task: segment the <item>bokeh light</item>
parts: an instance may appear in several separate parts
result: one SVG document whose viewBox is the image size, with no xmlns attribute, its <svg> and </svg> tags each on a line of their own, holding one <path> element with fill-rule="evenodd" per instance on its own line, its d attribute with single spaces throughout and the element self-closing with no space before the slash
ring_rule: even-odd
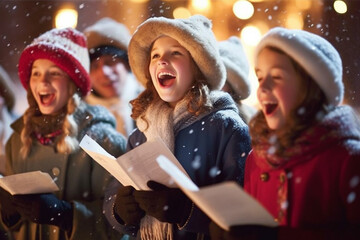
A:
<svg viewBox="0 0 360 240">
<path fill-rule="evenodd" d="M 58 11 L 55 17 L 55 27 L 58 28 L 64 28 L 69 27 L 76 28 L 77 24 L 78 16 L 78 12 L 74 9 L 65 8 Z"/>
<path fill-rule="evenodd" d="M 333 5 L 335 11 L 340 14 L 343 14 L 347 12 L 347 5 L 344 1 L 340 0 L 336 0 Z"/>
<path fill-rule="evenodd" d="M 233 12 L 237 18 L 245 20 L 246 19 L 248 19 L 252 17 L 254 13 L 254 9 L 253 5 L 249 1 L 243 0 L 239 0 L 233 4 Z"/>
<path fill-rule="evenodd" d="M 191 16 L 191 12 L 186 8 L 182 7 L 180 7 L 176 8 L 173 12 L 173 17 L 176 19 L 183 18 L 187 18 Z"/>
</svg>

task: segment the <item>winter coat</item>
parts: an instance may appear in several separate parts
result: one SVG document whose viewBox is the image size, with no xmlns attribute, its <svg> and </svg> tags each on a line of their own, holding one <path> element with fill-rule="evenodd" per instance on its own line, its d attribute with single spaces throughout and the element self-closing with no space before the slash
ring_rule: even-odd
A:
<svg viewBox="0 0 360 240">
<path fill-rule="evenodd" d="M 349 107 L 341 106 L 327 114 L 320 123 L 309 129 L 295 142 L 294 146 L 287 150 L 292 153 L 285 163 L 277 167 L 270 167 L 265 157 L 260 157 L 259 153 L 252 150 L 246 162 L 244 189 L 261 202 L 280 224 L 279 239 L 293 239 L 298 236 L 302 239 L 324 239 L 350 239 L 355 236 L 360 236 L 360 127 L 358 121 Z M 296 235 L 289 232 L 289 228 L 298 228 Z M 306 236 L 305 229 L 310 230 Z M 352 231 L 351 226 L 355 227 Z"/>
<path fill-rule="evenodd" d="M 22 117 L 12 124 L 14 131 L 6 146 L 7 162 L 7 175 L 37 170 L 49 173 L 61 190 L 54 193 L 58 198 L 72 203 L 73 209 L 73 220 L 72 231 L 69 238 L 66 233 L 55 226 L 49 225 L 40 225 L 29 221 L 21 220 L 16 224 L 10 230 L 17 234 L 17 239 L 22 239 L 27 240 L 34 239 L 74 239 L 78 240 L 89 239 L 120 239 L 121 235 L 112 230 L 108 225 L 102 213 L 102 206 L 104 195 L 104 190 L 111 178 L 110 174 L 85 153 L 81 148 L 73 153 L 69 154 L 56 153 L 53 146 L 40 144 L 38 141 L 33 141 L 33 143 L 30 155 L 24 160 L 20 157 L 19 151 L 22 144 L 20 137 L 20 133 L 23 127 L 23 119 Z M 126 141 L 124 137 L 115 130 L 115 122 L 114 118 L 105 108 L 86 105 L 85 109 L 76 111 L 74 119 L 78 123 L 79 133 L 77 138 L 80 142 L 83 136 L 87 134 L 94 139 L 105 149 L 114 156 L 119 156 L 124 153 L 126 145 Z"/>
<path fill-rule="evenodd" d="M 109 99 L 99 97 L 94 94 L 89 94 L 86 99 L 86 102 L 91 105 L 100 105 L 105 107 L 109 111 L 113 114 L 116 120 L 116 130 L 121 133 L 126 137 L 133 131 L 134 127 L 134 121 L 130 118 L 131 113 L 131 109 L 128 103 L 121 99 L 117 97 L 116 97 Z"/>
<path fill-rule="evenodd" d="M 241 184 L 243 183 L 243 179 L 244 163 L 250 149 L 250 139 L 247 126 L 241 119 L 239 115 L 235 104 L 228 94 L 214 104 L 214 110 L 202 117 L 193 119 L 190 123 L 184 124 L 175 133 L 174 155 L 185 169 L 189 176 L 195 184 L 201 187 L 229 180 L 234 180 Z M 184 228 L 180 230 L 175 229 L 174 235 L 174 239 L 187 239 L 185 240 L 197 239 L 197 233 L 203 233 L 207 234 L 210 220 L 199 208 L 195 206 L 193 212 Z M 128 139 L 128 149 L 130 150 L 147 141 L 144 134 L 137 128 Z M 105 206 L 105 214 L 113 226 L 119 231 L 131 231 L 130 227 L 120 225 L 115 219 L 112 213 L 112 201 L 108 201 Z M 119 184 L 114 183 L 106 194 L 110 196 L 115 194 Z M 114 198 L 106 197 L 106 199 L 116 199 Z"/>
</svg>

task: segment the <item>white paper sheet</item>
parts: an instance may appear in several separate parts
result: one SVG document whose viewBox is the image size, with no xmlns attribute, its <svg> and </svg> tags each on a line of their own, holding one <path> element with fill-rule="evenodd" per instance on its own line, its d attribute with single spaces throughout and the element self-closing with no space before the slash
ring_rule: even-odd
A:
<svg viewBox="0 0 360 240">
<path fill-rule="evenodd" d="M 247 193 L 235 182 L 230 181 L 199 188 L 173 164 L 165 156 L 161 156 L 156 159 L 160 167 L 171 176 L 176 183 L 193 202 L 216 223 L 224 229 L 228 230 L 232 226 L 246 224 L 255 224 L 269 226 L 277 226 L 277 223 L 272 216 L 260 203 Z"/>
<path fill-rule="evenodd" d="M 20 194 L 26 194 L 47 193 L 54 192 L 60 190 L 56 184 L 48 173 L 46 173 L 39 171 L 31 171 L 33 172 L 28 172 L 17 174 L 11 175 L 4 177 L 0 178 L 0 186 L 7 191 L 13 195 Z"/>
<path fill-rule="evenodd" d="M 125 186 L 129 185 L 133 186 L 136 190 L 150 190 L 147 185 L 148 180 L 153 180 L 163 184 L 169 187 L 173 187 L 176 186 L 169 175 L 164 172 L 159 166 L 156 161 L 156 158 L 160 155 L 164 155 L 173 162 L 183 173 L 187 175 L 185 171 L 172 153 L 160 139 L 152 142 L 146 142 L 117 158 L 117 159 L 108 153 L 98 144 L 86 134 L 80 143 L 80 147 L 117 179 L 120 182 Z"/>
</svg>

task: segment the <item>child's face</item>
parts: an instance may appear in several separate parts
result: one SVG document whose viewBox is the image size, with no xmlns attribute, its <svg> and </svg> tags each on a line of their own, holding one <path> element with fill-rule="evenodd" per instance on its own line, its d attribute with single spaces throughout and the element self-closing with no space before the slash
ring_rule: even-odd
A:
<svg viewBox="0 0 360 240">
<path fill-rule="evenodd" d="M 39 59 L 34 62 L 32 68 L 30 80 L 30 88 L 42 114 L 49 115 L 55 114 L 59 112 L 67 103 L 69 98 L 69 90 L 70 79 L 68 75 L 63 71 L 55 64 L 51 61 L 46 59 Z"/>
<path fill-rule="evenodd" d="M 128 71 L 122 60 L 116 57 L 115 58 L 110 55 L 102 55 L 98 59 L 92 60 L 90 68 L 90 76 L 93 89 L 100 95 L 105 98 L 109 98 L 121 96 L 124 90 L 125 83 L 128 77 Z"/>
<path fill-rule="evenodd" d="M 178 101 L 180 101 L 185 95 L 193 84 L 194 80 L 194 74 L 192 64 L 193 64 L 192 59 L 188 51 L 178 43 L 175 39 L 165 36 L 164 36 L 157 39 L 154 43 L 151 52 L 149 70 L 151 77 L 153 83 L 161 99 L 168 103 L 174 107 Z"/>
<path fill-rule="evenodd" d="M 289 117 L 290 113 L 296 106 L 300 98 L 301 88 L 301 80 L 288 56 L 287 56 L 266 48 L 260 51 L 256 64 L 255 69 L 259 82 L 259 87 L 257 91 L 257 96 L 268 125 L 270 129 L 277 130 L 284 126 L 288 117 Z"/>
</svg>

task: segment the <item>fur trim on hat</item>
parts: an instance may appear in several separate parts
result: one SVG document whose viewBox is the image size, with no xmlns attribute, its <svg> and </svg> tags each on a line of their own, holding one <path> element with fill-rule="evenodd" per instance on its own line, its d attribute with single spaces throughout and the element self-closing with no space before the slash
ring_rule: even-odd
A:
<svg viewBox="0 0 360 240">
<path fill-rule="evenodd" d="M 246 99 L 250 94 L 251 88 L 249 76 L 249 63 L 243 47 L 239 38 L 235 36 L 231 36 L 231 37 L 224 41 L 218 42 L 221 59 L 223 60 L 227 73 L 227 80 L 235 91 L 240 97 L 241 100 Z"/>
<path fill-rule="evenodd" d="M 20 57 L 19 62 L 18 72 L 21 82 L 25 89 L 28 89 L 33 61 L 40 59 L 47 59 L 55 63 L 60 68 L 67 73 L 75 84 L 81 91 L 83 96 L 86 96 L 90 89 L 90 82 L 89 71 L 90 63 L 86 40 L 85 36 L 80 32 L 72 28 L 65 28 L 61 29 L 53 29 L 41 35 L 25 48 Z"/>
<path fill-rule="evenodd" d="M 342 61 L 338 52 L 327 40 L 315 34 L 302 30 L 291 30 L 279 27 L 277 27 L 270 30 L 262 39 L 258 45 L 255 52 L 255 57 L 257 58 L 261 50 L 266 47 L 269 46 L 275 47 L 281 50 L 291 57 L 304 68 L 307 72 L 316 82 L 325 94 L 327 98 L 328 103 L 335 106 L 340 104 L 342 102 L 344 94 L 344 86 L 342 80 Z"/>
<path fill-rule="evenodd" d="M 87 38 L 88 44 L 88 48 L 91 49 L 100 46 L 105 45 L 114 46 L 119 48 L 127 53 L 128 46 L 131 36 L 129 31 L 126 26 L 120 23 L 109 17 L 106 17 L 101 19 L 94 24 L 88 27 L 83 31 Z"/>
<path fill-rule="evenodd" d="M 145 86 L 149 77 L 148 70 L 151 48 L 154 41 L 161 36 L 166 35 L 176 40 L 181 45 L 188 50 L 198 67 L 205 77 L 211 90 L 217 90 L 222 88 L 225 82 L 226 74 L 225 68 L 220 58 L 215 37 L 211 29 L 212 25 L 211 21 L 202 15 L 195 15 L 187 19 L 171 19 L 163 17 L 158 17 L 150 18 L 138 26 L 129 44 L 129 62 L 133 72 L 138 80 Z"/>
</svg>

